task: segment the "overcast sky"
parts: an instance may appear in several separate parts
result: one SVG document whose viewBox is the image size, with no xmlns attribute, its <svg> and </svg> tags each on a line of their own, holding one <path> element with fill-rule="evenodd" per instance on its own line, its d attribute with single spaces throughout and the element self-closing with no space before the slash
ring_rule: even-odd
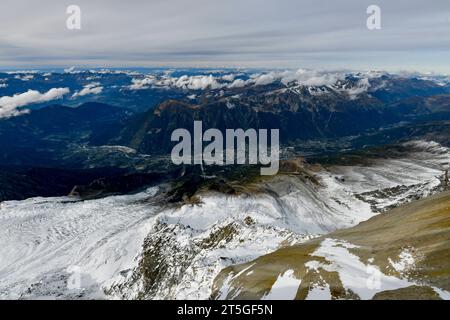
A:
<svg viewBox="0 0 450 320">
<path fill-rule="evenodd" d="M 109 67 L 189 66 L 196 67 L 262 67 L 330 69 L 371 69 L 432 71 L 450 73 L 450 0 L 370 0 L 341 0 L 337 1 L 311 0 L 110 0 L 39 0 L 0 0 L 0 68 L 36 68 L 48 66 Z M 66 25 L 66 7 L 72 4 L 80 5 L 82 13 L 82 30 L 67 30 Z M 366 10 L 370 4 L 380 5 L 382 30 L 369 31 L 366 26 L 367 15 Z"/>
</svg>

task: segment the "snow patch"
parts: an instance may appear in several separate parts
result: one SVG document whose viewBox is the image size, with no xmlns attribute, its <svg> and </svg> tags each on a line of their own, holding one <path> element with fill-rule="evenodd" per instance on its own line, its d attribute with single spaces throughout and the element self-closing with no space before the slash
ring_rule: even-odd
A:
<svg viewBox="0 0 450 320">
<path fill-rule="evenodd" d="M 406 248 L 402 250 L 402 251 L 399 255 L 399 261 L 395 262 L 390 258 L 388 260 L 392 267 L 398 272 L 402 274 L 403 273 L 407 271 L 412 269 L 415 265 L 415 260 L 413 254 L 413 249 L 411 248 Z"/>
<path fill-rule="evenodd" d="M 280 275 L 272 286 L 270 292 L 261 299 L 264 300 L 293 300 L 296 296 L 299 287 L 302 281 L 294 277 L 294 270 L 287 270 L 284 274 Z"/>
<path fill-rule="evenodd" d="M 325 258 L 326 263 L 316 261 L 305 264 L 306 267 L 316 270 L 321 268 L 329 272 L 338 272 L 341 281 L 345 289 L 350 290 L 356 294 L 362 299 L 367 300 L 373 298 L 375 294 L 384 291 L 404 288 L 417 284 L 407 280 L 387 275 L 381 272 L 377 266 L 369 264 L 364 264 L 359 257 L 349 251 L 349 249 L 359 248 L 357 246 L 342 240 L 327 238 L 321 242 L 320 247 L 315 250 L 312 256 Z"/>
</svg>

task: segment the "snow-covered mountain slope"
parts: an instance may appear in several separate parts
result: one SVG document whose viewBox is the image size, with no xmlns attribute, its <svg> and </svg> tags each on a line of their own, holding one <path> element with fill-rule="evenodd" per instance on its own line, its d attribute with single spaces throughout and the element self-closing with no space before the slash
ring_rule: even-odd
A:
<svg viewBox="0 0 450 320">
<path fill-rule="evenodd" d="M 213 297 L 220 299 L 264 299 L 268 298 L 289 299 L 444 299 L 450 299 L 450 263 L 448 250 L 450 243 L 450 190 L 397 208 L 372 218 L 350 229 L 338 231 L 300 245 L 287 247 L 242 265 L 227 267 L 216 278 Z"/>
<path fill-rule="evenodd" d="M 210 296 L 214 278 L 223 268 L 233 264 L 244 263 L 282 247 L 300 243 L 334 230 L 352 226 L 391 206 L 429 195 L 438 189 L 442 166 L 450 161 L 449 150 L 435 143 L 416 142 L 409 145 L 411 153 L 395 159 L 377 159 L 366 165 L 332 166 L 313 173 L 315 179 L 306 179 L 300 175 L 281 174 L 259 185 L 260 192 L 233 196 L 209 192 L 198 194 L 201 203 L 196 205 L 186 204 L 177 208 L 156 205 L 152 199 L 158 195 L 158 187 L 139 194 L 109 197 L 97 200 L 79 201 L 73 198 L 38 198 L 0 203 L 0 298 L 34 298 L 38 297 L 91 298 L 204 299 Z"/>
<path fill-rule="evenodd" d="M 53 198 L 33 198 L 22 201 L 13 201 L 1 203 L 0 212 L 0 298 L 40 297 L 47 298 L 57 298 L 62 295 L 75 298 L 84 296 L 104 298 L 100 285 L 106 285 L 122 272 L 133 266 L 133 261 L 149 231 L 148 221 L 155 215 L 155 207 L 147 204 L 146 200 L 153 197 L 158 190 L 154 188 L 133 196 L 117 196 L 91 201 L 77 201 L 69 197 Z M 76 282 L 79 274 L 83 289 L 69 289 L 67 282 Z"/>
</svg>

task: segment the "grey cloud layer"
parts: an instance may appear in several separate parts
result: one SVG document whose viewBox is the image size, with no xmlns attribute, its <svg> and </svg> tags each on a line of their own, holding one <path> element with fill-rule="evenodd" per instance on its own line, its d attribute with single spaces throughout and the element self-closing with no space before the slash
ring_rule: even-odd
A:
<svg viewBox="0 0 450 320">
<path fill-rule="evenodd" d="M 425 1 L 421 0 L 374 1 L 358 0 L 327 1 L 321 0 L 280 0 L 276 1 L 244 0 L 213 1 L 209 0 L 137 0 L 128 2 L 113 0 L 39 1 L 3 0 L 0 4 L 0 66 L 51 66 L 55 65 L 106 66 L 151 66 L 160 65 L 183 66 L 245 66 L 280 67 L 409 69 L 450 72 L 448 57 L 450 50 L 450 0 Z M 82 30 L 72 31 L 65 29 L 66 7 L 71 4 L 78 4 L 82 10 Z M 366 7 L 374 2 L 382 8 L 382 30 L 370 31 L 366 28 Z"/>
</svg>

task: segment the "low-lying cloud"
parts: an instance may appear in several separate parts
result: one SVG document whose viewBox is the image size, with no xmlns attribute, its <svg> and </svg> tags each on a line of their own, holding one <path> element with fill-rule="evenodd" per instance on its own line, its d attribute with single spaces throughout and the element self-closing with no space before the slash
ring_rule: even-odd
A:
<svg viewBox="0 0 450 320">
<path fill-rule="evenodd" d="M 12 96 L 4 96 L 0 98 L 0 118 L 6 118 L 21 115 L 30 111 L 21 108 L 30 104 L 37 103 L 41 103 L 50 101 L 62 98 L 66 94 L 70 92 L 69 88 L 53 88 L 48 91 L 44 93 L 34 90 L 29 90 L 26 92 L 20 94 L 16 94 Z"/>
<path fill-rule="evenodd" d="M 103 86 L 99 85 L 101 84 L 97 82 L 93 83 L 92 83 L 85 86 L 81 90 L 74 93 L 72 97 L 73 98 L 75 98 L 87 95 L 94 94 L 100 94 L 103 90 Z"/>
<path fill-rule="evenodd" d="M 129 90 L 139 90 L 153 88 L 192 90 L 223 90 L 240 88 L 254 86 L 265 86 L 277 83 L 288 88 L 303 87 L 307 87 L 310 93 L 315 95 L 335 92 L 339 94 L 347 94 L 351 99 L 355 99 L 360 95 L 375 89 L 371 80 L 388 74 L 384 72 L 372 72 L 374 71 L 352 73 L 346 72 L 330 72 L 307 69 L 300 69 L 296 70 L 272 71 L 254 73 L 251 74 L 239 72 L 240 73 L 195 75 L 182 75 L 178 77 L 173 77 L 169 74 L 159 75 L 152 74 L 144 75 L 140 78 L 132 78 L 132 85 L 124 86 Z M 376 81 L 376 86 L 382 86 L 384 82 Z"/>
<path fill-rule="evenodd" d="M 168 87 L 195 90 L 216 89 L 237 88 L 254 85 L 255 86 L 264 85 L 268 85 L 275 82 L 280 82 L 286 85 L 293 83 L 306 86 L 327 86 L 335 84 L 337 81 L 345 79 L 345 73 L 320 72 L 312 70 L 298 69 L 299 70 L 274 71 L 251 74 L 248 79 L 237 78 L 238 74 L 228 74 L 219 76 L 207 75 L 198 75 L 192 76 L 184 75 L 177 77 L 163 76 L 159 78 L 153 75 L 149 75 L 142 79 L 136 78 L 132 80 L 132 84 L 128 88 L 132 90 L 145 89 L 152 87 Z"/>
</svg>

